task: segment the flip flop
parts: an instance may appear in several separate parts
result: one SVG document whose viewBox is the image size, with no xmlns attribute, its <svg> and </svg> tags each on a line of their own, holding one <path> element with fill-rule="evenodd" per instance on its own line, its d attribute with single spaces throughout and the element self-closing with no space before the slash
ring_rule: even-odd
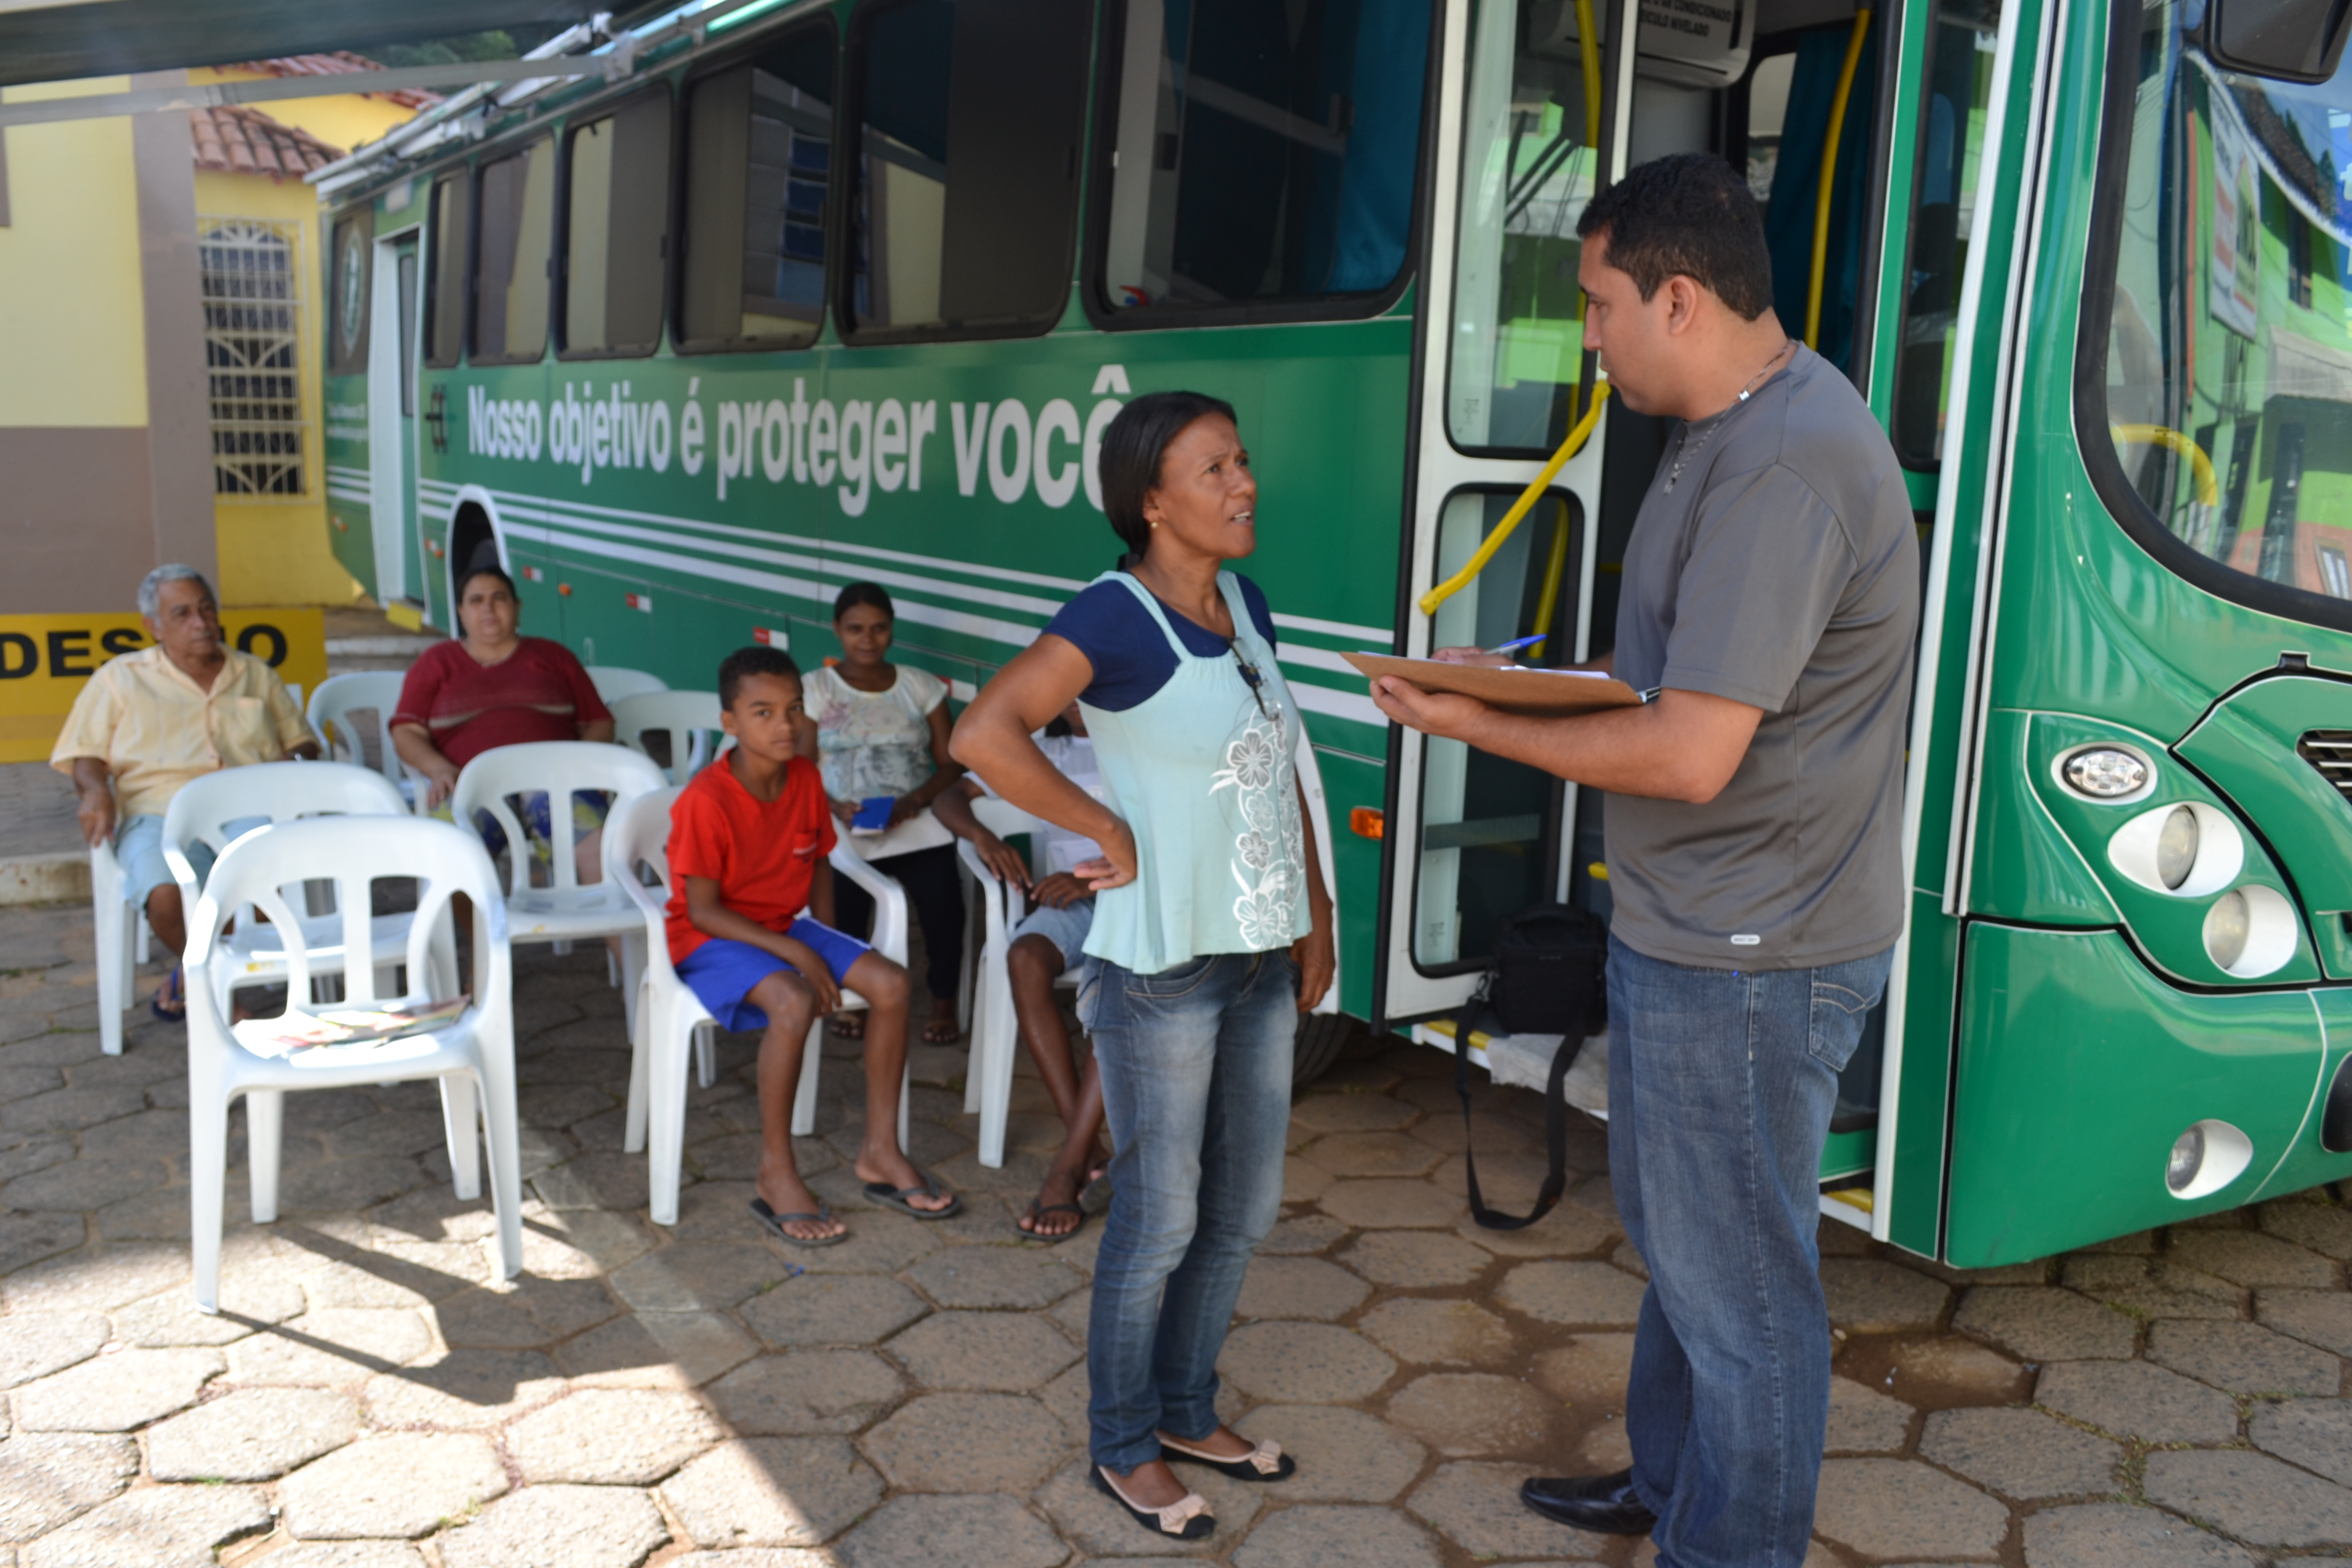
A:
<svg viewBox="0 0 2352 1568">
<path fill-rule="evenodd" d="M 963 1032 L 952 1020 L 934 1019 L 926 1023 L 921 1034 L 923 1043 L 935 1046 L 952 1045 L 962 1037 Z"/>
<path fill-rule="evenodd" d="M 150 1008 L 155 1017 L 168 1023 L 185 1022 L 185 1003 L 184 972 L 176 966 L 163 980 L 151 998 Z M 172 1010 L 166 1010 L 165 999 L 167 993 L 173 998 Z"/>
<path fill-rule="evenodd" d="M 1173 1504 L 1162 1509 L 1147 1509 L 1129 1500 L 1111 1479 L 1103 1466 L 1091 1466 L 1095 1486 L 1119 1504 L 1142 1526 L 1155 1534 L 1188 1541 L 1201 1540 L 1214 1532 L 1215 1521 L 1207 1500 L 1197 1492 L 1189 1492 Z"/>
<path fill-rule="evenodd" d="M 858 1014 L 837 1013 L 827 1019 L 827 1029 L 837 1037 L 851 1041 L 861 1041 L 865 1036 L 865 1019 Z"/>
<path fill-rule="evenodd" d="M 960 1196 L 944 1194 L 934 1176 L 918 1171 L 922 1179 L 920 1184 L 894 1190 L 883 1182 L 865 1183 L 864 1192 L 869 1199 L 923 1221 L 945 1219 L 961 1212 L 963 1206 Z M 944 1208 L 929 1209 L 917 1208 L 909 1200 L 916 1194 L 950 1197 L 950 1202 Z"/>
<path fill-rule="evenodd" d="M 1163 1432 L 1156 1435 L 1167 1458 L 1204 1465 L 1235 1479 L 1252 1482 L 1276 1482 L 1289 1479 L 1297 1469 L 1294 1459 L 1281 1451 L 1279 1444 L 1270 1439 L 1261 1440 L 1251 1453 L 1229 1458 L 1206 1453 L 1172 1438 Z"/>
<path fill-rule="evenodd" d="M 1023 1238 L 1039 1241 L 1050 1245 L 1069 1240 L 1082 1231 L 1089 1216 L 1076 1203 L 1043 1205 L 1033 1199 L 1025 1216 L 1034 1223 L 1048 1213 L 1068 1213 L 1077 1216 L 1077 1223 L 1067 1231 L 1056 1233 L 1046 1233 L 1016 1226 L 1016 1230 Z"/>
<path fill-rule="evenodd" d="M 821 1202 L 817 1212 L 777 1214 L 764 1199 L 754 1195 L 748 1205 L 756 1221 L 777 1238 L 795 1247 L 809 1248 L 831 1247 L 847 1240 L 849 1233 L 845 1230 L 824 1237 L 812 1238 L 796 1236 L 783 1228 L 788 1222 L 801 1221 L 831 1222 L 833 1218 L 829 1206 Z"/>
</svg>

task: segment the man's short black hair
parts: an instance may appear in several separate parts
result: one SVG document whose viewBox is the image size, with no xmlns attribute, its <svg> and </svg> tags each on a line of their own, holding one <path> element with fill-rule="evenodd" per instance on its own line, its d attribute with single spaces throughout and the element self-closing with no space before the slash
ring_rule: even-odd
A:
<svg viewBox="0 0 2352 1568">
<path fill-rule="evenodd" d="M 1744 179 L 1720 155 L 1680 153 L 1639 165 L 1591 201 L 1577 224 L 1580 239 L 1606 237 L 1608 264 L 1630 275 L 1647 301 L 1672 275 L 1690 276 L 1745 320 L 1754 321 L 1773 304 L 1771 266 L 1759 209 Z"/>
<path fill-rule="evenodd" d="M 722 708 L 730 710 L 744 679 L 757 676 L 788 678 L 799 684 L 802 679 L 800 668 L 786 651 L 765 645 L 754 645 L 741 647 L 727 656 L 719 668 L 718 692 Z"/>
</svg>

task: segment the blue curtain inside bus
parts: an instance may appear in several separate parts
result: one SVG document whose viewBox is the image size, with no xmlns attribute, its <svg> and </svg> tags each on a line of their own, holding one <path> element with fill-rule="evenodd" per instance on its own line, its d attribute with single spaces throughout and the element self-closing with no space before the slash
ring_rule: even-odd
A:
<svg viewBox="0 0 2352 1568">
<path fill-rule="evenodd" d="M 1773 267 L 1775 311 L 1790 335 L 1801 335 L 1806 319 L 1817 194 L 1831 109 L 1850 37 L 1849 25 L 1810 32 L 1799 42 L 1766 217 L 1766 236 Z M 1817 352 L 1849 375 L 1853 374 L 1853 308 L 1859 287 L 1863 234 L 1870 210 L 1868 187 L 1881 27 L 1874 26 L 1864 46 L 1848 100 L 1834 175 Z"/>
</svg>

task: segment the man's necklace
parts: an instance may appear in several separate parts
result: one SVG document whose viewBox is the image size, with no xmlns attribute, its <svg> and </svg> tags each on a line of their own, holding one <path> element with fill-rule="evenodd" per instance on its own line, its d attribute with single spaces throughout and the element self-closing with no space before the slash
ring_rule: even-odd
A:
<svg viewBox="0 0 2352 1568">
<path fill-rule="evenodd" d="M 1734 405 L 1705 422 L 1702 434 L 1695 446 L 1690 441 L 1691 426 L 1686 423 L 1682 431 L 1675 462 L 1664 487 L 1664 493 L 1672 493 L 1686 464 L 1706 446 L 1724 422 L 1736 408 L 1748 401 L 1754 389 L 1769 374 L 1784 355 L 1790 354 L 1794 347 L 1793 340 L 1784 336 L 1783 343 L 1768 361 L 1765 366 L 1740 389 Z"/>
</svg>

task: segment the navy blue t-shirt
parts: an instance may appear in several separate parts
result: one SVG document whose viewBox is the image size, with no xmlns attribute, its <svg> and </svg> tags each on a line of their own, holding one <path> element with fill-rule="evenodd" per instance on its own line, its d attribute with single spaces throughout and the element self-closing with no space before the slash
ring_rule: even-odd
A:
<svg viewBox="0 0 2352 1568">
<path fill-rule="evenodd" d="M 1086 704 L 1112 712 L 1134 709 L 1157 692 L 1175 673 L 1178 658 L 1149 612 L 1129 589 L 1113 581 L 1091 584 L 1066 605 L 1044 630 L 1066 639 L 1084 652 L 1094 668 L 1095 679 L 1079 696 Z M 1196 657 L 1215 657 L 1228 652 L 1228 640 L 1161 602 L 1161 607 L 1181 643 Z M 1277 645 L 1272 616 L 1262 590 L 1249 577 L 1235 575 L 1242 597 L 1258 634 L 1270 647 Z"/>
</svg>

